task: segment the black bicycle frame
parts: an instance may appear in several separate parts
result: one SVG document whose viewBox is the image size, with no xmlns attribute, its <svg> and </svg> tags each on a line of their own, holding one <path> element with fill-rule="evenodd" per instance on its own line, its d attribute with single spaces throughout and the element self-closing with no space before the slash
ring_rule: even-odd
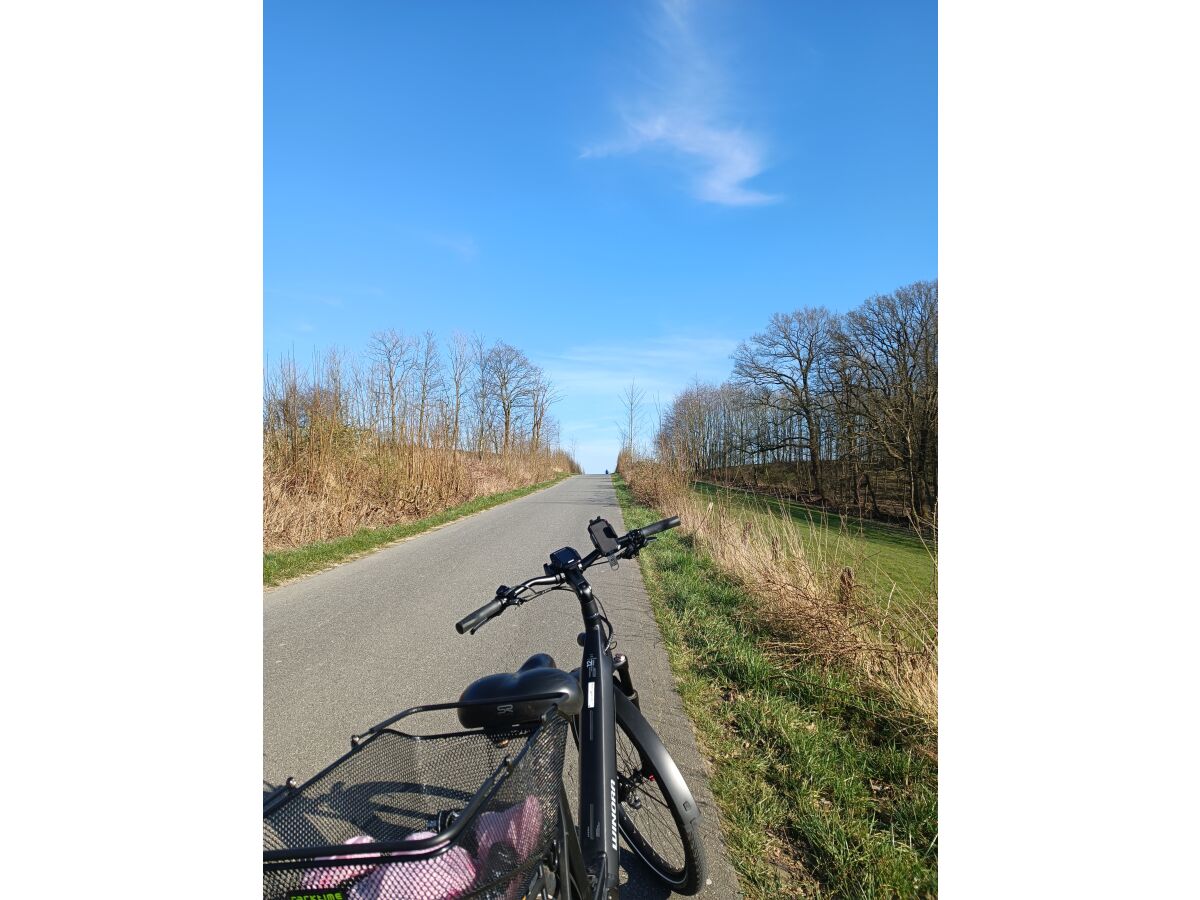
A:
<svg viewBox="0 0 1200 900">
<path fill-rule="evenodd" d="M 563 547 L 550 555 L 550 564 L 544 566 L 545 576 L 527 580 L 513 589 L 502 585 L 493 599 L 455 624 L 459 633 L 474 632 L 511 605 L 520 605 L 533 597 L 520 598 L 524 590 L 548 586 L 552 590 L 567 583 L 578 597 L 585 628 L 582 638 L 583 656 L 578 675 L 584 701 L 576 725 L 580 772 L 577 836 L 573 827 L 563 829 L 567 844 L 558 862 L 568 893 L 590 893 L 593 900 L 617 900 L 619 881 L 619 791 L 616 758 L 616 667 L 611 648 L 612 625 L 606 619 L 583 572 L 601 559 L 632 558 L 655 535 L 680 523 L 676 516 L 631 532 L 605 552 L 593 533 L 594 550 L 582 559 L 573 547 Z M 697 815 L 690 795 L 672 760 L 664 754 L 659 766 L 670 776 L 675 789 L 686 795 L 685 808 Z M 628 695 L 634 710 L 638 699 L 627 670 L 627 661 L 622 659 L 618 674 L 624 696 Z M 576 876 L 591 880 L 590 892 Z"/>
<path fill-rule="evenodd" d="M 580 570 L 567 571 L 567 579 L 580 601 L 585 627 L 580 678 L 584 701 L 579 717 L 578 735 L 580 760 L 579 811 L 579 838 L 585 867 L 595 879 L 593 897 L 616 900 L 619 881 L 618 795 L 615 739 L 613 662 L 603 619 L 590 586 Z"/>
</svg>

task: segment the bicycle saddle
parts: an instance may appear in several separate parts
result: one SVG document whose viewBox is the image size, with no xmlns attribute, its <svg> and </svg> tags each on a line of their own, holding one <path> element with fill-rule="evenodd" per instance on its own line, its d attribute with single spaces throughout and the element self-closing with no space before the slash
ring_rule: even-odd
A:
<svg viewBox="0 0 1200 900">
<path fill-rule="evenodd" d="M 582 693 L 575 677 L 555 667 L 554 659 L 546 653 L 532 655 L 515 673 L 501 673 L 483 677 L 470 684 L 460 695 L 459 701 L 480 704 L 458 709 L 458 717 L 461 724 L 466 728 L 507 729 L 515 725 L 536 722 L 556 701 L 562 713 L 576 715 L 582 707 Z M 523 698 L 556 693 L 557 698 L 529 700 Z M 482 701 L 498 701 L 491 704 Z"/>
</svg>

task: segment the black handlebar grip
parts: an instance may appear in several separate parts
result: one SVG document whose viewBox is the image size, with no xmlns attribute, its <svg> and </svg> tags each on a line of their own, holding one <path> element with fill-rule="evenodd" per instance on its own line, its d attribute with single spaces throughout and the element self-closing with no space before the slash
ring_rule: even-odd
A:
<svg viewBox="0 0 1200 900">
<path fill-rule="evenodd" d="M 643 536 L 648 537 L 677 526 L 681 524 L 678 516 L 673 516 L 638 529 Z"/>
<path fill-rule="evenodd" d="M 483 606 L 468 615 L 458 622 L 455 627 L 459 634 L 463 634 L 469 631 L 473 631 L 495 616 L 502 612 L 506 604 L 502 598 L 495 597 Z"/>
</svg>

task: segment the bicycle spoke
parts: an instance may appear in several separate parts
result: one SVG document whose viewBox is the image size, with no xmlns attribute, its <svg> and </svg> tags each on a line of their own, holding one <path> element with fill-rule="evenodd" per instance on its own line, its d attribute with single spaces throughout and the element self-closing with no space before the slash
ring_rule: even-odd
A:
<svg viewBox="0 0 1200 900">
<path fill-rule="evenodd" d="M 671 870 L 680 872 L 686 861 L 683 845 L 667 802 L 657 781 L 644 771 L 641 757 L 622 730 L 617 728 L 617 742 L 620 773 L 627 781 L 639 783 L 627 787 L 628 795 L 621 808 L 627 824 L 639 834 L 645 849 L 660 858 L 663 864 Z M 635 808 L 629 803 L 636 798 L 641 808 Z"/>
</svg>

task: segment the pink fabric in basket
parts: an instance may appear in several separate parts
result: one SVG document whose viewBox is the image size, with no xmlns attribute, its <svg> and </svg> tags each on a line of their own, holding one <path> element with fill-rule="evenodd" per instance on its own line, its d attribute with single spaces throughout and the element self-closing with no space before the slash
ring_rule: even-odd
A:
<svg viewBox="0 0 1200 900">
<path fill-rule="evenodd" d="M 529 796 L 521 803 L 501 812 L 479 814 L 476 825 L 477 858 L 486 861 L 494 843 L 507 843 L 515 850 L 521 862 L 525 862 L 541 840 L 543 821 L 543 811 L 537 797 Z"/>
<path fill-rule="evenodd" d="M 305 890 L 331 889 L 353 878 L 361 878 L 349 891 L 350 900 L 454 900 L 470 892 L 477 875 L 476 863 L 463 848 L 457 846 L 432 859 L 409 862 L 381 862 L 378 853 L 334 855 L 323 860 L 374 860 L 369 863 L 334 866 L 310 870 L 301 877 L 301 888 Z M 476 823 L 477 858 L 486 862 L 494 844 L 507 844 L 513 848 L 521 862 L 525 862 L 540 841 L 544 815 L 537 798 L 530 796 L 521 803 L 501 812 L 480 813 Z M 346 844 L 374 843 L 375 839 L 365 835 L 358 835 L 346 840 Z M 408 835 L 410 840 L 434 837 L 434 833 L 426 831 Z M 386 855 L 389 860 L 406 854 L 398 852 Z"/>
<path fill-rule="evenodd" d="M 460 847 L 453 847 L 439 856 L 421 861 L 382 864 L 351 888 L 348 896 L 353 900 L 453 900 L 468 893 L 476 878 L 476 869 L 470 855 Z M 408 836 L 413 840 L 435 836 L 432 832 L 421 832 Z"/>
<path fill-rule="evenodd" d="M 377 867 L 378 863 L 347 865 L 306 870 L 302 875 L 300 885 L 303 890 L 319 890 L 333 888 L 347 880 L 370 872 Z M 365 854 L 348 854 L 319 858 L 323 860 L 378 859 L 378 853 L 369 853 Z M 373 843 L 374 839 L 366 835 L 355 835 L 343 843 L 356 844 Z"/>
</svg>

